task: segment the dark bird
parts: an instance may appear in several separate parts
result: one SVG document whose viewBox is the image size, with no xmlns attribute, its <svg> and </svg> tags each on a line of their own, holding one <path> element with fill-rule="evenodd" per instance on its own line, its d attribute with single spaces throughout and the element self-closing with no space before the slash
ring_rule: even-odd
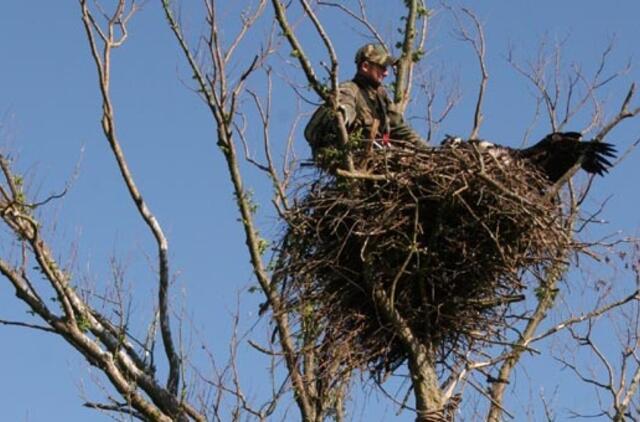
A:
<svg viewBox="0 0 640 422">
<path fill-rule="evenodd" d="M 473 145 L 481 151 L 485 152 L 504 162 L 509 162 L 512 158 L 527 160 L 547 177 L 550 182 L 554 183 L 561 179 L 573 166 L 579 163 L 582 169 L 589 173 L 603 176 L 612 164 L 609 160 L 616 156 L 616 148 L 611 144 L 594 140 L 586 141 L 581 141 L 582 135 L 577 132 L 555 132 L 546 136 L 540 141 L 531 147 L 523 149 L 517 149 L 496 145 L 483 140 L 471 140 L 467 143 L 456 137 L 447 136 L 441 145 L 445 147 L 455 148 L 467 144 Z"/>
<path fill-rule="evenodd" d="M 581 141 L 582 134 L 575 132 L 555 132 L 548 135 L 536 144 L 528 148 L 520 150 L 513 150 L 515 156 L 528 160 L 548 177 L 550 181 L 555 183 L 576 164 L 580 163 L 582 169 L 589 173 L 603 176 L 612 164 L 609 160 L 616 157 L 616 148 L 611 144 L 594 140 L 588 141 Z"/>
</svg>

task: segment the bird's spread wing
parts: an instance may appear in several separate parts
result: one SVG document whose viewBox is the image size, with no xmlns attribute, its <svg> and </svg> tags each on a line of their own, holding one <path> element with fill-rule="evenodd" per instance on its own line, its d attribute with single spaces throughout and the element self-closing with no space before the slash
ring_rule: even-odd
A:
<svg viewBox="0 0 640 422">
<path fill-rule="evenodd" d="M 608 143 L 591 141 L 591 142 L 585 144 L 585 155 L 582 164 L 582 168 L 587 172 L 603 176 L 613 164 L 608 160 L 615 158 L 617 152 L 615 148 L 612 144 Z"/>
</svg>

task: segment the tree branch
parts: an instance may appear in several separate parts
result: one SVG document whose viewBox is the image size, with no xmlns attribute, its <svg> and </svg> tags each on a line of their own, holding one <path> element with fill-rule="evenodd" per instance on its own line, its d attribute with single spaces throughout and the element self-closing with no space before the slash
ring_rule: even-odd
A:
<svg viewBox="0 0 640 422">
<path fill-rule="evenodd" d="M 177 395 L 180 382 L 181 366 L 181 360 L 176 350 L 172 336 L 170 319 L 169 300 L 169 275 L 168 242 L 159 223 L 144 200 L 135 182 L 126 160 L 116 133 L 116 125 L 112 103 L 110 97 L 109 79 L 111 50 L 124 42 L 124 36 L 119 43 L 114 40 L 112 33 L 116 21 L 123 31 L 130 16 L 123 16 L 124 0 L 120 1 L 118 6 L 109 22 L 107 39 L 103 39 L 102 52 L 103 61 L 98 60 L 99 50 L 94 37 L 94 29 L 97 25 L 91 15 L 86 0 L 80 0 L 84 25 L 96 66 L 99 74 L 103 108 L 102 123 L 104 134 L 110 146 L 124 182 L 135 205 L 140 215 L 154 236 L 157 246 L 159 273 L 159 306 L 161 331 L 165 353 L 169 366 L 169 373 L 167 381 L 167 387 L 172 394 Z"/>
</svg>

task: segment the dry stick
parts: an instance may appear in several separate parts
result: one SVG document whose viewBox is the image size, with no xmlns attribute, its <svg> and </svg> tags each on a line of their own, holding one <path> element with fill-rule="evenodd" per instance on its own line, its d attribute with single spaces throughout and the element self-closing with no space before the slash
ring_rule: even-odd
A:
<svg viewBox="0 0 640 422">
<path fill-rule="evenodd" d="M 474 125 L 468 139 L 477 139 L 479 134 L 480 127 L 483 121 L 482 106 L 488 80 L 488 74 L 485 61 L 485 49 L 486 51 L 485 40 L 482 25 L 475 14 L 465 7 L 461 8 L 462 12 L 472 20 L 477 34 L 476 36 L 470 35 L 462 22 L 458 14 L 451 6 L 444 5 L 453 15 L 457 23 L 460 39 L 464 42 L 468 42 L 473 48 L 477 58 L 481 74 L 481 79 L 474 114 Z"/>
<path fill-rule="evenodd" d="M 217 22 L 216 5 L 216 0 L 211 0 L 206 2 L 208 9 L 208 18 L 211 22 L 210 27 L 210 32 L 207 42 L 214 69 L 224 69 L 224 65 L 223 54 L 220 47 L 218 32 L 218 28 L 215 22 Z M 226 96 L 228 92 L 227 87 L 227 80 L 223 77 L 214 77 L 216 81 L 210 81 L 212 93 L 216 93 L 214 82 L 218 82 L 218 90 L 219 100 L 217 97 L 216 102 L 219 106 L 223 106 L 226 101 Z"/>
<path fill-rule="evenodd" d="M 553 57 L 554 59 L 554 80 L 553 87 L 554 89 L 552 111 L 553 109 L 553 115 L 549 117 L 552 122 L 552 131 L 555 132 L 559 130 L 557 111 L 559 106 L 561 89 L 560 77 L 561 73 L 561 50 L 559 46 L 558 46 Z"/>
<path fill-rule="evenodd" d="M 304 114 L 299 113 L 299 102 L 298 100 L 296 116 L 293 123 L 290 127 L 287 139 L 285 151 L 282 161 L 281 169 L 282 175 L 283 173 L 284 187 L 289 186 L 296 166 L 296 158 L 293 146 L 297 135 L 297 128 L 300 121 Z"/>
<path fill-rule="evenodd" d="M 348 171 L 341 169 L 337 169 L 336 172 L 337 175 L 348 178 L 365 180 L 380 181 L 386 181 L 395 176 L 392 172 L 387 175 L 383 174 L 373 174 L 365 172 L 357 171 Z"/>
<path fill-rule="evenodd" d="M 544 80 L 541 74 L 542 68 L 546 65 L 542 64 L 538 64 L 538 72 L 536 73 L 531 72 L 524 69 L 516 62 L 512 51 L 509 51 L 507 61 L 514 69 L 518 73 L 531 82 L 536 88 L 539 91 L 547 111 L 547 115 L 550 119 L 550 123 L 553 132 L 557 126 L 555 119 L 555 105 L 552 98 L 550 96 Z M 539 62 L 542 60 L 539 56 Z"/>
<path fill-rule="evenodd" d="M 366 15 L 366 9 L 363 3 L 363 0 L 359 0 L 360 6 L 360 16 L 342 4 L 334 2 L 319 0 L 317 4 L 324 6 L 328 6 L 335 7 L 339 9 L 366 27 L 368 31 L 372 34 L 379 44 L 383 45 L 386 50 L 386 46 L 383 38 L 373 25 L 371 24 Z"/>
<path fill-rule="evenodd" d="M 35 324 L 27 323 L 19 321 L 0 320 L 0 325 L 13 326 L 33 329 L 42 331 L 50 333 L 57 334 L 56 330 L 48 327 Z"/>
<path fill-rule="evenodd" d="M 463 12 L 472 19 L 477 33 L 477 39 L 469 36 L 465 29 L 461 29 L 464 39 L 472 44 L 477 58 L 481 73 L 481 79 L 474 115 L 474 125 L 469 139 L 477 139 L 479 134 L 480 127 L 483 121 L 482 108 L 485 93 L 488 80 L 488 74 L 485 61 L 485 43 L 484 32 L 478 18 L 468 9 L 462 8 Z"/>
<path fill-rule="evenodd" d="M 535 342 L 547 337 L 571 326 L 593 318 L 596 318 L 608 312 L 613 309 L 624 305 L 633 300 L 640 301 L 640 291 L 636 290 L 635 292 L 620 300 L 609 304 L 586 314 L 568 319 L 554 326 L 543 333 L 532 338 L 530 340 L 527 344 Z"/>
<path fill-rule="evenodd" d="M 603 76 L 604 69 L 609 55 L 613 49 L 613 43 L 609 43 L 602 53 L 598 66 L 592 78 L 588 78 L 576 67 L 569 78 L 566 97 L 564 101 L 563 113 L 564 117 L 559 121 L 560 98 L 562 85 L 560 68 L 561 62 L 560 58 L 561 46 L 556 46 L 552 59 L 545 58 L 542 50 L 539 55 L 537 63 L 529 71 L 523 68 L 514 61 L 512 52 L 510 51 L 507 59 L 514 69 L 532 83 L 540 94 L 537 100 L 544 101 L 552 130 L 559 131 L 589 102 L 593 104 L 594 112 L 591 120 L 582 132 L 587 132 L 597 124 L 602 112 L 602 106 L 595 96 L 596 92 L 614 80 L 628 71 L 628 66 L 607 76 Z M 553 97 L 550 92 L 551 88 L 546 85 L 545 78 L 546 69 L 550 60 L 553 60 Z M 574 102 L 573 97 L 579 82 L 582 82 L 586 91 Z"/>
<path fill-rule="evenodd" d="M 629 110 L 629 105 L 635 94 L 636 87 L 635 83 L 632 83 L 622 104 L 619 113 L 607 124 L 603 128 L 596 136 L 595 139 L 601 142 L 607 134 L 613 129 L 623 120 L 628 118 L 635 117 L 640 111 L 640 106 L 632 110 Z"/>
<path fill-rule="evenodd" d="M 430 82 L 425 86 L 423 91 L 427 98 L 426 117 L 427 123 L 427 133 L 426 142 L 429 144 L 435 131 L 455 107 L 460 99 L 461 95 L 453 86 L 447 95 L 446 102 L 442 109 L 437 117 L 434 116 L 434 103 L 437 97 L 436 87 L 434 83 Z M 426 28 L 423 36 L 426 38 Z M 427 25 L 426 21 L 425 17 L 425 25 Z"/>
<path fill-rule="evenodd" d="M 83 405 L 83 407 L 96 410 L 102 411 L 103 413 L 110 412 L 114 412 L 126 415 L 129 415 L 136 419 L 140 420 L 144 420 L 144 415 L 132 409 L 129 403 L 119 403 L 114 400 L 110 398 L 115 404 L 108 404 L 93 402 L 86 401 Z"/>
<path fill-rule="evenodd" d="M 241 42 L 249 29 L 262 14 L 266 6 L 267 0 L 260 0 L 260 1 L 255 11 L 252 15 L 248 17 L 245 14 L 242 20 L 242 27 L 227 50 L 224 55 L 224 63 L 228 64 L 234 52 Z"/>
<path fill-rule="evenodd" d="M 172 394 L 177 395 L 180 381 L 181 361 L 177 353 L 172 336 L 170 323 L 168 290 L 169 290 L 168 242 L 159 223 L 145 202 L 135 183 L 116 135 L 115 120 L 109 90 L 110 55 L 112 46 L 116 45 L 112 37 L 113 24 L 109 25 L 110 39 L 103 39 L 104 45 L 102 51 L 103 62 L 100 58 L 100 53 L 94 35 L 93 29 L 96 25 L 86 4 L 86 0 L 79 0 L 82 7 L 84 25 L 98 72 L 103 101 L 103 107 L 102 128 L 113 153 L 124 181 L 133 200 L 141 216 L 151 231 L 156 241 L 158 249 L 159 271 L 159 299 L 160 325 L 164 348 L 169 364 L 169 373 L 167 381 L 167 387 Z M 114 14 L 114 20 L 118 16 Z"/>
<path fill-rule="evenodd" d="M 612 81 L 625 72 L 625 70 L 619 71 L 608 77 L 603 80 L 600 80 L 606 64 L 608 56 L 613 50 L 613 44 L 611 41 L 602 53 L 598 67 L 591 81 L 587 81 L 585 76 L 582 73 L 579 68 L 574 70 L 575 76 L 570 78 L 564 113 L 564 117 L 558 125 L 558 131 L 561 131 L 564 126 L 582 109 L 590 99 L 596 111 L 593 116 L 592 120 L 588 127 L 592 127 L 597 121 L 599 117 L 599 105 L 595 96 L 595 92 Z M 578 81 L 582 81 L 586 87 L 586 91 L 573 107 L 572 104 L 572 95 Z"/>
<path fill-rule="evenodd" d="M 266 111 L 257 94 L 249 89 L 247 91 L 253 99 L 261 119 L 262 125 L 263 146 L 265 155 L 267 162 L 267 166 L 258 164 L 259 168 L 267 172 L 273 183 L 275 188 L 277 201 L 283 204 L 284 208 L 288 209 L 288 202 L 286 193 L 285 184 L 281 181 L 272 158 L 269 130 L 271 114 L 272 84 L 270 73 L 269 72 L 268 77 L 267 102 Z M 243 143 L 245 146 L 245 156 L 247 156 L 248 146 L 242 135 Z"/>
<path fill-rule="evenodd" d="M 168 0 L 162 0 L 163 9 L 170 26 L 191 68 L 217 124 L 218 143 L 221 147 L 226 160 L 229 173 L 236 197 L 237 205 L 242 218 L 242 223 L 245 233 L 245 239 L 254 273 L 273 310 L 275 320 L 287 368 L 292 380 L 296 398 L 303 420 L 312 420 L 313 410 L 301 375 L 298 367 L 297 356 L 284 306 L 264 267 L 259 246 L 259 237 L 253 221 L 251 206 L 245 194 L 239 168 L 229 120 L 225 115 L 232 116 L 233 109 L 227 115 L 217 94 L 208 88 L 207 81 L 185 40 L 178 23 L 173 14 Z M 217 68 L 218 78 L 226 79 L 225 68 Z M 274 0 L 277 6 L 281 7 L 278 1 Z M 209 24 L 213 26 L 217 23 L 213 21 Z"/>
</svg>

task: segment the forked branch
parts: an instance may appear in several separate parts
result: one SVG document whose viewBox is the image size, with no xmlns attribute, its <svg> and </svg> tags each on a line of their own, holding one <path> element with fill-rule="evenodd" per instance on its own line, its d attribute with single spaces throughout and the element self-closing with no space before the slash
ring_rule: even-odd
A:
<svg viewBox="0 0 640 422">
<path fill-rule="evenodd" d="M 223 41 L 219 35 L 217 16 L 214 12 L 216 4 L 213 0 L 208 3 L 210 12 L 208 22 L 210 35 L 208 41 L 210 72 L 206 72 L 195 59 L 195 55 L 190 48 L 168 0 L 163 0 L 162 4 L 168 22 L 187 60 L 199 87 L 199 91 L 205 100 L 216 124 L 218 143 L 225 159 L 245 235 L 245 240 L 254 274 L 273 312 L 273 317 L 288 373 L 291 378 L 296 400 L 303 420 L 314 420 L 315 410 L 311 403 L 308 388 L 300 372 L 298 356 L 288 319 L 276 286 L 272 282 L 262 257 L 264 250 L 262 239 L 254 221 L 254 205 L 249 191 L 245 188 L 237 152 L 233 122 L 238 116 L 237 103 L 236 99 L 244 90 L 244 84 L 249 76 L 256 70 L 260 60 L 254 60 L 234 85 L 229 84 L 229 70 L 226 65 L 226 60 L 222 60 Z M 278 1 L 274 0 L 277 15 L 286 23 L 283 6 Z M 308 62 L 303 61 L 303 68 L 311 72 L 312 80 L 316 80 Z M 284 34 L 292 40 L 298 42 L 292 32 Z M 316 86 L 321 93 L 320 86 L 316 81 Z M 225 101 L 226 98 L 234 98 L 230 101 Z M 234 43 L 242 42 L 236 39 Z"/>
<path fill-rule="evenodd" d="M 126 38 L 126 25 L 135 8 L 135 1 L 130 4 L 131 13 L 126 13 L 126 0 L 120 0 L 115 11 L 107 23 L 107 28 L 100 33 L 100 42 L 95 35 L 99 26 L 89 9 L 87 0 L 80 0 L 83 21 L 89 43 L 99 76 L 99 82 L 102 95 L 102 104 L 103 108 L 102 123 L 104 134 L 110 146 L 124 182 L 139 213 L 153 235 L 158 248 L 159 284 L 159 301 L 160 325 L 164 348 L 169 367 L 169 375 L 167 381 L 167 387 L 172 394 L 177 395 L 180 382 L 181 366 L 181 360 L 176 349 L 172 335 L 171 328 L 169 302 L 169 273 L 168 242 L 159 223 L 144 200 L 135 182 L 118 139 L 112 101 L 110 97 L 110 67 L 112 50 L 120 46 Z M 117 25 L 122 31 L 123 35 L 119 37 L 114 36 L 114 29 Z"/>
</svg>

